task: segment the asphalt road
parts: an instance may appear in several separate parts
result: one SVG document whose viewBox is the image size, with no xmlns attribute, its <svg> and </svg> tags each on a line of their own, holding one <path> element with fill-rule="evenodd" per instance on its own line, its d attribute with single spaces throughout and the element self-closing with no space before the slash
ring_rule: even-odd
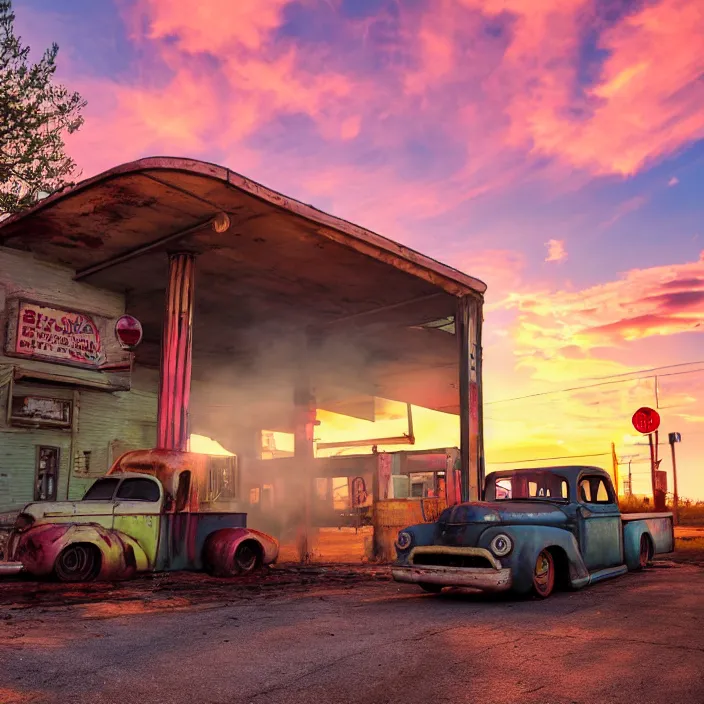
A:
<svg viewBox="0 0 704 704">
<path fill-rule="evenodd" d="M 70 589 L 15 581 L 0 583 L 0 704 L 56 703 L 187 704 L 361 702 L 366 704 L 451 702 L 541 704 L 559 703 L 700 704 L 704 701 L 704 567 L 670 562 L 640 574 L 632 574 L 577 592 L 556 594 L 547 601 L 499 599 L 459 591 L 433 596 L 389 581 L 383 571 L 278 572 L 260 584 L 216 583 L 197 575 L 137 581 L 128 585 Z"/>
</svg>

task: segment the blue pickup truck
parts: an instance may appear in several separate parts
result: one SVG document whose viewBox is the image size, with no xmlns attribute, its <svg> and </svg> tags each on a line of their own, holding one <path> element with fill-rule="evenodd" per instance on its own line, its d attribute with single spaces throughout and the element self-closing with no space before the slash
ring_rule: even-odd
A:
<svg viewBox="0 0 704 704">
<path fill-rule="evenodd" d="M 396 538 L 397 558 L 392 568 L 392 576 L 397 582 L 415 583 L 428 592 L 438 593 L 445 587 L 468 587 L 489 591 L 511 591 L 546 598 L 557 588 L 578 588 L 648 566 L 654 555 L 674 551 L 673 517 L 671 513 L 621 514 L 609 474 L 601 469 L 584 465 L 495 472 L 486 477 L 483 501 L 458 504 L 447 508 L 435 523 L 420 524 L 403 529 Z"/>
</svg>

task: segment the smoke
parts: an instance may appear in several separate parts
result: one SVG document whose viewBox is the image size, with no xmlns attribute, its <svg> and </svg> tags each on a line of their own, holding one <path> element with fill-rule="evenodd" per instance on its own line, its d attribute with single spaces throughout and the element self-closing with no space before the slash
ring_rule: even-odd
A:
<svg viewBox="0 0 704 704">
<path fill-rule="evenodd" d="M 383 410 L 385 433 L 393 426 L 395 436 L 406 432 L 405 397 L 395 398 L 381 405 L 376 400 L 390 381 L 401 397 L 404 383 L 425 366 L 440 365 L 450 368 L 450 379 L 457 380 L 457 348 L 454 336 L 445 332 L 396 327 L 341 327 L 332 329 L 306 329 L 297 321 L 249 321 L 249 325 L 221 341 L 225 354 L 218 354 L 218 363 L 205 353 L 202 337 L 194 333 L 193 378 L 191 397 L 191 432 L 212 438 L 238 456 L 241 500 L 251 526 L 271 533 L 283 541 L 297 541 L 309 521 L 305 497 L 312 495 L 312 524 L 341 522 L 343 517 L 335 518 L 330 495 L 323 501 L 325 478 L 329 486 L 334 477 L 363 476 L 370 496 L 372 479 L 368 458 L 318 459 L 313 463 L 290 457 L 260 459 L 262 430 L 294 433 L 296 421 L 295 394 L 309 388 L 316 408 L 352 414 L 350 425 L 377 420 L 379 410 Z M 324 440 L 323 429 L 317 427 L 316 438 Z M 359 454 L 371 452 L 368 447 L 359 449 Z M 329 508 L 323 516 L 323 504 Z M 347 518 L 354 524 L 354 515 Z"/>
</svg>

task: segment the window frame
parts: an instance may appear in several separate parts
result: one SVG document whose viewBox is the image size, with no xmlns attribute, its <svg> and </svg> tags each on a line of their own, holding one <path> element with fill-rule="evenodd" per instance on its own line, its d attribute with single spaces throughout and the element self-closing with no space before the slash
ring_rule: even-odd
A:
<svg viewBox="0 0 704 704">
<path fill-rule="evenodd" d="M 158 482 L 148 476 L 133 477 L 125 477 L 120 481 L 118 486 L 113 495 L 114 501 L 129 502 L 152 503 L 158 503 L 162 497 L 161 488 Z M 157 499 L 151 499 L 128 497 L 122 497 L 119 495 L 124 484 L 129 482 L 147 482 L 156 488 L 157 494 Z"/>
<path fill-rule="evenodd" d="M 617 501 L 612 489 L 611 482 L 607 482 L 605 477 L 599 474 L 585 473 L 579 476 L 576 487 L 577 501 L 583 505 L 597 505 L 602 506 L 615 505 Z M 593 493 L 593 486 L 591 482 L 595 480 L 601 482 L 606 489 L 607 497 L 607 501 L 591 500 Z M 589 481 L 590 494 L 587 500 L 582 499 L 581 490 L 581 486 L 584 481 Z"/>
<path fill-rule="evenodd" d="M 570 481 L 562 474 L 556 473 L 549 473 L 558 479 L 561 490 L 564 489 L 564 496 L 554 496 L 549 494 L 521 497 L 513 497 L 515 473 L 496 477 L 493 481 L 493 500 L 498 502 L 507 501 L 531 501 L 550 502 L 562 504 L 570 503 Z M 510 492 L 510 496 L 506 498 L 497 499 L 497 488 Z M 510 483 L 510 490 L 498 483 L 505 482 Z M 539 484 L 530 479 L 528 484 L 532 483 Z"/>
<path fill-rule="evenodd" d="M 86 491 L 81 499 L 81 501 L 109 502 L 114 500 L 116 492 L 120 485 L 120 478 L 113 476 L 105 476 L 97 479 Z M 101 499 L 91 498 L 86 498 L 86 496 L 98 482 L 108 482 L 106 481 L 115 482 L 115 485 L 110 498 Z"/>
</svg>

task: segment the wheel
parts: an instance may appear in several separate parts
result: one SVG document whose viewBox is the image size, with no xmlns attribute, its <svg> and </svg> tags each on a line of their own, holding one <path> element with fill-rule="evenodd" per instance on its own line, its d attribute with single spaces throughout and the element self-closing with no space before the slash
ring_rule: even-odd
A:
<svg viewBox="0 0 704 704">
<path fill-rule="evenodd" d="M 541 598 L 546 598 L 550 596 L 554 588 L 555 582 L 555 566 L 553 557 L 549 550 L 544 550 L 538 555 L 534 569 L 533 578 L 533 590 L 536 595 Z"/>
<path fill-rule="evenodd" d="M 58 579 L 63 582 L 88 582 L 93 580 L 99 575 L 101 564 L 101 557 L 99 549 L 93 545 L 87 544 L 74 544 L 64 548 L 57 558 L 55 565 L 55 573 Z"/>
<path fill-rule="evenodd" d="M 643 534 L 640 539 L 639 562 L 639 569 L 645 569 L 650 561 L 650 541 L 647 535 Z"/>
<path fill-rule="evenodd" d="M 254 571 L 259 560 L 259 549 L 253 545 L 251 541 L 246 541 L 239 545 L 235 553 L 234 560 L 236 573 L 240 575 L 245 575 Z"/>
<path fill-rule="evenodd" d="M 419 583 L 420 588 L 426 592 L 436 594 L 440 593 L 444 589 L 443 585 L 426 583 Z"/>
</svg>

